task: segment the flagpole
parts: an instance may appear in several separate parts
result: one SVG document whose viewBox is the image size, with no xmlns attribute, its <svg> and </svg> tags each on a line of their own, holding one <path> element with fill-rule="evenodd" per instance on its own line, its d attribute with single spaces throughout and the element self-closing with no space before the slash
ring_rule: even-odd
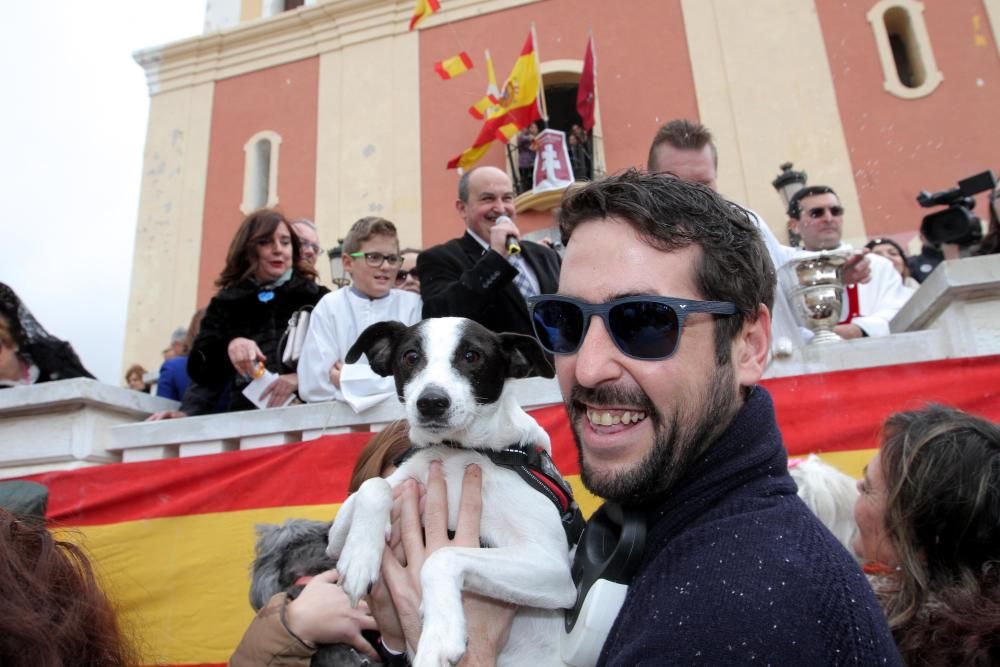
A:
<svg viewBox="0 0 1000 667">
<path fill-rule="evenodd" d="M 540 63 L 541 61 L 540 57 L 538 40 L 534 21 L 531 24 L 531 31 L 534 55 L 539 78 L 539 90 L 540 112 L 543 120 L 548 126 L 548 119 L 547 106 L 544 88 L 544 83 L 541 71 Z"/>
</svg>

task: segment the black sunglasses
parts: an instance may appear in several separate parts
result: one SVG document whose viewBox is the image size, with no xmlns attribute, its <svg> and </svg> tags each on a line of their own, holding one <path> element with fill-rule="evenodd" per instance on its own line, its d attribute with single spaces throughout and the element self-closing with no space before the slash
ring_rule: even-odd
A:
<svg viewBox="0 0 1000 667">
<path fill-rule="evenodd" d="M 396 277 L 396 284 L 401 284 L 405 282 L 409 276 L 412 276 L 415 280 L 419 280 L 417 270 L 418 269 L 414 268 L 409 270 L 398 270 Z"/>
<path fill-rule="evenodd" d="M 736 306 L 731 302 L 702 301 L 656 296 L 633 296 L 616 299 L 600 304 L 592 304 L 572 297 L 553 295 L 539 295 L 528 299 L 534 333 L 544 349 L 553 354 L 564 355 L 576 353 L 583 341 L 592 317 L 596 315 L 602 319 L 606 330 L 620 351 L 627 356 L 639 360 L 661 360 L 670 357 L 676 350 L 686 315 L 695 311 L 730 316 L 737 312 Z"/>
<path fill-rule="evenodd" d="M 822 206 L 812 207 L 807 210 L 807 214 L 813 219 L 818 219 L 823 216 L 824 212 L 828 209 L 831 215 L 835 217 L 841 216 L 844 211 L 843 207 L 838 205 L 826 207 Z"/>
</svg>

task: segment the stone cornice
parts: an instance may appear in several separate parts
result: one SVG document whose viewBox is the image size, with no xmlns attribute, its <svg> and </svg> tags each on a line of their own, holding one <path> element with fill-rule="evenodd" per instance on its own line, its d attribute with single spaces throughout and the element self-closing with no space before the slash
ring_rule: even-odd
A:
<svg viewBox="0 0 1000 667">
<path fill-rule="evenodd" d="M 413 6 L 412 0 L 328 0 L 269 17 L 249 21 L 237 26 L 165 45 L 137 51 L 132 57 L 145 69 L 150 95 L 197 85 L 338 50 L 351 45 L 386 37 L 406 35 Z M 451 0 L 447 6 L 421 23 L 422 29 L 534 2 L 539 0 Z"/>
</svg>

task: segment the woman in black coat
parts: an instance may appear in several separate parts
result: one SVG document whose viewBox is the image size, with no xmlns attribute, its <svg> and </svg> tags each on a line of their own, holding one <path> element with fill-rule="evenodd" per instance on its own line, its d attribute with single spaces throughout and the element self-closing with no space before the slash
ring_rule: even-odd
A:
<svg viewBox="0 0 1000 667">
<path fill-rule="evenodd" d="M 0 387 L 18 386 L 78 377 L 93 378 L 92 374 L 85 368 L 70 344 L 51 335 L 42 327 L 12 289 L 4 283 L 0 283 Z"/>
<path fill-rule="evenodd" d="M 302 307 L 314 305 L 328 290 L 315 282 L 317 272 L 302 258 L 299 240 L 288 221 L 278 212 L 266 209 L 253 213 L 244 220 L 231 242 L 225 266 L 216 283 L 220 289 L 209 305 L 188 359 L 188 373 L 195 383 L 220 392 L 232 382 L 230 410 L 250 409 L 254 405 L 241 394 L 260 364 L 280 376 L 263 392 L 269 406 L 281 405 L 298 387 L 296 372 L 284 373 L 278 351 L 278 344 L 292 314 Z"/>
</svg>

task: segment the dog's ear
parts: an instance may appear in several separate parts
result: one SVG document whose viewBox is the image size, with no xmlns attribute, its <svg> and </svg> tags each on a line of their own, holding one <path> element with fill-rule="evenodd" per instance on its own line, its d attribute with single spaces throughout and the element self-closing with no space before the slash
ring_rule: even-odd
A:
<svg viewBox="0 0 1000 667">
<path fill-rule="evenodd" d="M 384 377 L 392 375 L 392 356 L 396 343 L 407 329 L 405 325 L 397 321 L 385 321 L 373 324 L 364 330 L 349 350 L 345 358 L 347 363 L 355 363 L 364 353 L 367 357 L 373 371 L 379 375 Z"/>
<path fill-rule="evenodd" d="M 498 335 L 507 360 L 507 377 L 516 378 L 522 378 L 535 375 L 547 378 L 554 378 L 554 371 L 541 346 L 534 337 L 513 333 L 503 333 Z"/>
</svg>

